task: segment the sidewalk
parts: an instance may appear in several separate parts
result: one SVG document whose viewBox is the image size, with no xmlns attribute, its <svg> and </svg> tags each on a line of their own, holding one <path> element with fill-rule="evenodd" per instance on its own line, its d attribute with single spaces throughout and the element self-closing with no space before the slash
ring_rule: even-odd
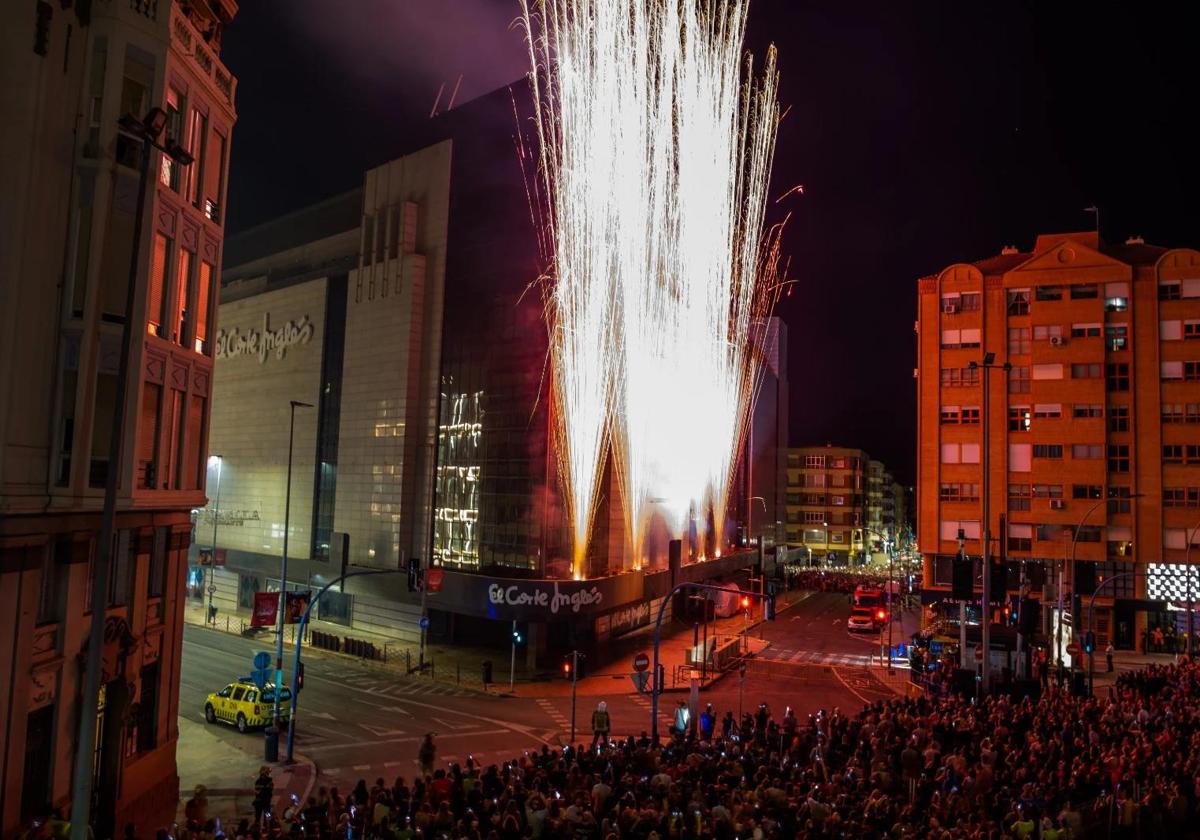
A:
<svg viewBox="0 0 1200 840">
<path fill-rule="evenodd" d="M 182 718 L 178 718 L 177 769 L 180 780 L 180 797 L 177 809 L 177 823 L 185 823 L 184 810 L 197 785 L 206 787 L 209 816 L 221 818 L 226 833 L 232 834 L 240 818 L 254 818 L 254 783 L 264 762 L 262 757 L 263 737 L 246 736 L 244 745 L 234 745 L 219 737 L 210 725 Z M 272 809 L 281 815 L 294 794 L 301 803 L 306 802 L 315 785 L 317 769 L 311 759 L 298 755 L 293 765 L 276 764 L 272 768 L 275 795 Z"/>
<path fill-rule="evenodd" d="M 530 697 L 551 697 L 571 694 L 571 684 L 555 670 L 526 668 L 518 655 L 513 692 L 508 691 L 508 651 L 487 647 L 426 645 L 426 661 L 434 665 L 426 674 L 414 674 L 413 679 L 433 679 L 483 693 Z M 606 650 L 611 660 L 594 671 L 585 665 L 586 676 L 576 683 L 577 694 L 588 696 L 637 692 L 631 680 L 633 655 L 643 651 L 652 656 L 653 644 L 653 625 L 608 643 Z M 411 647 L 383 637 L 356 631 L 329 622 L 311 621 L 308 630 L 333 633 L 373 642 L 386 653 L 387 660 L 354 659 L 370 666 L 392 668 L 403 674 L 408 662 L 407 651 L 415 665 L 417 651 Z M 687 650 L 693 645 L 693 627 L 673 623 L 664 627 L 660 650 L 660 662 L 665 669 L 668 691 L 672 686 L 674 670 L 686 663 Z M 751 607 L 752 618 L 748 621 L 741 614 L 708 622 L 709 639 L 717 637 L 724 641 L 762 624 L 761 608 L 757 604 Z M 249 619 L 249 611 L 219 614 L 216 624 L 217 631 L 239 634 Z M 809 591 L 793 590 L 777 595 L 777 614 L 782 621 L 787 609 L 813 593 Z M 185 622 L 205 627 L 205 607 L 197 602 L 189 602 L 185 609 Z M 482 684 L 480 663 L 484 660 L 493 661 L 493 682 L 487 686 Z M 345 656 L 310 647 L 306 641 L 304 655 Z M 749 639 L 747 643 L 756 654 L 768 645 L 757 639 Z M 285 647 L 293 644 L 295 627 L 285 628 Z"/>
</svg>

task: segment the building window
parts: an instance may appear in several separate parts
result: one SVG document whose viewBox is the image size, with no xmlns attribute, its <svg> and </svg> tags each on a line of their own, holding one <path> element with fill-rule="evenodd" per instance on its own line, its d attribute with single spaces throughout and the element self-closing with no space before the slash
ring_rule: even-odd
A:
<svg viewBox="0 0 1200 840">
<path fill-rule="evenodd" d="M 167 281 L 169 266 L 169 259 L 173 245 L 172 240 L 160 233 L 155 233 L 149 279 L 147 310 L 147 333 L 161 337 L 165 336 L 165 314 Z"/>
<path fill-rule="evenodd" d="M 1038 498 L 1059 499 L 1063 498 L 1063 485 L 1035 484 L 1032 487 L 1033 498 Z"/>
<path fill-rule="evenodd" d="M 1110 363 L 1105 366 L 1106 374 L 1106 384 L 1107 390 L 1121 392 L 1129 390 L 1129 367 L 1128 363 Z"/>
<path fill-rule="evenodd" d="M 1072 444 L 1072 459 L 1100 459 L 1104 457 L 1104 452 L 1103 445 L 1097 444 Z"/>
<path fill-rule="evenodd" d="M 1182 298 L 1182 287 L 1180 282 L 1160 282 L 1158 287 L 1159 295 L 1159 300 L 1165 301 L 1168 300 L 1177 300 Z"/>
<path fill-rule="evenodd" d="M 1008 389 L 1010 393 L 1030 393 L 1030 370 L 1028 366 L 1014 366 L 1009 370 L 1008 385 Z"/>
<path fill-rule="evenodd" d="M 1008 413 L 1008 427 L 1009 431 L 1018 432 L 1025 432 L 1029 431 L 1031 423 L 1031 414 L 1030 407 L 1026 406 L 1010 406 Z"/>
<path fill-rule="evenodd" d="M 1128 306 L 1129 284 L 1125 282 L 1115 282 L 1105 284 L 1105 309 L 1109 312 L 1113 312 L 1126 311 Z"/>
<path fill-rule="evenodd" d="M 164 594 L 167 575 L 167 564 L 168 560 L 167 547 L 170 527 L 164 526 L 155 527 L 147 584 L 147 593 L 150 598 L 160 597 Z"/>
<path fill-rule="evenodd" d="M 960 311 L 966 312 L 971 311 L 978 311 L 981 306 L 981 293 L 962 293 L 959 300 L 959 305 Z"/>
<path fill-rule="evenodd" d="M 1063 452 L 1063 446 L 1059 444 L 1034 444 L 1032 453 L 1034 458 L 1061 459 Z"/>
<path fill-rule="evenodd" d="M 831 501 L 832 505 L 839 506 L 845 506 L 845 497 L 843 496 L 835 495 L 831 497 Z"/>
<path fill-rule="evenodd" d="M 225 136 L 214 130 L 211 136 L 212 141 L 208 148 L 208 158 L 204 168 L 204 212 L 207 219 L 219 224 L 221 220 L 222 197 L 221 193 L 225 178 L 225 155 L 227 144 Z"/>
<path fill-rule="evenodd" d="M 1099 290 L 1097 284 L 1080 284 L 1070 286 L 1070 298 L 1074 300 L 1079 299 L 1098 299 L 1099 295 Z"/>
<path fill-rule="evenodd" d="M 819 511 L 803 511 L 804 517 L 803 521 L 808 524 L 820 524 L 826 522 L 828 518 L 826 513 Z"/>
<path fill-rule="evenodd" d="M 1062 409 L 1061 404 L 1035 404 L 1033 412 L 1034 418 L 1056 419 L 1061 417 Z"/>
<path fill-rule="evenodd" d="M 203 169 L 207 161 L 206 149 L 208 133 L 208 127 L 207 116 L 193 107 L 191 111 L 191 123 L 187 149 L 194 159 L 193 163 L 188 167 L 187 182 L 187 199 L 198 209 L 202 208 L 203 176 Z"/>
<path fill-rule="evenodd" d="M 1008 329 L 1008 351 L 1010 355 L 1017 355 L 1028 354 L 1031 352 L 1030 341 L 1030 329 L 1026 327 L 1014 327 Z"/>
<path fill-rule="evenodd" d="M 942 424 L 946 425 L 959 423 L 959 406 L 942 406 L 940 418 Z"/>
<path fill-rule="evenodd" d="M 1098 418 L 1103 416 L 1103 406 L 1096 404 L 1075 404 L 1072 408 L 1072 416 L 1075 418 Z"/>
<path fill-rule="evenodd" d="M 1129 424 L 1129 407 L 1126 405 L 1111 405 L 1108 411 L 1109 418 L 1108 423 L 1108 428 L 1109 432 L 1128 432 L 1130 427 Z"/>
<path fill-rule="evenodd" d="M 46 817 L 46 804 L 53 801 L 52 771 L 55 754 L 55 745 L 54 741 L 56 704 L 52 703 L 27 714 L 26 722 L 25 745 L 23 771 L 20 783 L 21 789 L 21 815 L 23 820 Z"/>
<path fill-rule="evenodd" d="M 1165 424 L 1178 424 L 1184 422 L 1184 405 L 1163 403 L 1161 406 L 1161 422 Z"/>
<path fill-rule="evenodd" d="M 1184 321 L 1183 328 L 1183 335 L 1184 339 L 1193 339 L 1200 338 L 1200 321 L 1192 320 Z"/>
<path fill-rule="evenodd" d="M 962 424 L 972 425 L 976 425 L 980 423 L 980 408 L 976 406 L 964 406 L 961 410 L 960 420 Z"/>
<path fill-rule="evenodd" d="M 1131 512 L 1132 501 L 1130 488 L 1125 486 L 1108 486 L 1108 499 L 1107 510 L 1109 514 L 1127 514 Z"/>
<path fill-rule="evenodd" d="M 1107 348 L 1111 352 L 1122 351 L 1128 349 L 1128 330 L 1127 325 L 1121 324 L 1107 325 L 1105 328 L 1105 340 Z"/>
<path fill-rule="evenodd" d="M 1071 378 L 1075 379 L 1098 378 L 1101 376 L 1101 365 L 1098 363 L 1073 363 L 1071 366 Z"/>
<path fill-rule="evenodd" d="M 137 707 L 138 713 L 136 723 L 136 739 L 137 751 L 143 753 L 154 749 L 157 745 L 158 699 L 159 663 L 155 662 L 142 668 L 140 676 L 140 688 Z"/>
<path fill-rule="evenodd" d="M 1027 511 L 1031 510 L 1031 490 L 1030 485 L 1018 484 L 1008 484 L 1008 507 L 1010 511 Z"/>
<path fill-rule="evenodd" d="M 1180 340 L 1183 338 L 1182 331 L 1182 322 L 1178 320 L 1168 320 L 1159 322 L 1159 339 L 1163 341 L 1169 341 Z"/>
<path fill-rule="evenodd" d="M 1057 301 L 1062 300 L 1062 287 L 1054 285 L 1045 285 L 1035 287 L 1035 301 Z"/>
<path fill-rule="evenodd" d="M 1028 552 L 1032 551 L 1032 537 L 1019 537 L 1009 536 L 1007 547 L 1009 551 Z"/>
<path fill-rule="evenodd" d="M 170 339 L 175 343 L 186 346 L 191 328 L 190 319 L 190 303 L 193 286 L 193 254 L 184 248 L 180 248 L 178 252 L 176 283 L 173 300 L 174 314 L 172 321 L 173 331 Z"/>
<path fill-rule="evenodd" d="M 46 547 L 42 553 L 41 575 L 37 619 L 38 625 L 62 621 L 65 604 L 67 577 L 72 549 L 71 537 L 58 537 L 51 545 Z"/>
<path fill-rule="evenodd" d="M 956 483 L 952 482 L 940 484 L 940 499 L 944 502 L 975 502 L 979 500 L 979 483 Z"/>
<path fill-rule="evenodd" d="M 1185 361 L 1183 364 L 1183 379 L 1187 381 L 1196 381 L 1200 380 L 1200 361 Z"/>
<path fill-rule="evenodd" d="M 1200 423 L 1200 403 L 1190 403 L 1185 405 L 1186 415 L 1185 419 L 1188 424 L 1193 424 Z"/>
<path fill-rule="evenodd" d="M 1062 326 L 1057 324 L 1047 325 L 1035 325 L 1033 328 L 1033 339 L 1038 341 L 1059 339 L 1060 341 L 1062 337 Z"/>
<path fill-rule="evenodd" d="M 821 455 L 807 455 L 805 458 L 805 468 L 824 468 L 825 464 L 825 456 Z"/>
<path fill-rule="evenodd" d="M 1128 473 L 1130 470 L 1130 448 L 1128 444 L 1108 445 L 1108 471 L 1112 473 Z"/>
<path fill-rule="evenodd" d="M 1072 499 L 1100 499 L 1102 488 L 1098 485 L 1088 485 L 1076 484 L 1072 486 Z"/>
<path fill-rule="evenodd" d="M 1137 576 L 1129 575 L 1113 580 L 1104 590 L 1104 595 L 1119 599 L 1136 598 L 1136 592 Z M 1095 567 L 1095 578 L 1097 585 L 1130 570 L 1127 562 L 1118 560 L 1117 562 L 1098 562 Z M 1122 542 L 1117 544 L 1115 552 L 1111 542 L 1108 557 L 1132 557 L 1132 543 Z M 1120 550 L 1125 546 L 1129 547 L 1125 550 Z"/>
<path fill-rule="evenodd" d="M 1007 314 L 1011 316 L 1025 315 L 1029 315 L 1029 308 L 1030 294 L 1029 289 L 1010 289 L 1007 293 Z"/>
<path fill-rule="evenodd" d="M 1101 333 L 1102 325 L 1098 323 L 1092 323 L 1088 324 L 1072 324 L 1071 331 L 1071 338 L 1100 337 Z"/>
<path fill-rule="evenodd" d="M 182 131 L 182 116 L 184 109 L 184 96 L 168 85 L 166 100 L 167 121 L 163 140 L 172 140 L 178 143 L 184 142 Z M 161 155 L 160 180 L 163 185 L 176 192 L 180 192 L 181 182 L 181 165 L 168 154 Z"/>
</svg>

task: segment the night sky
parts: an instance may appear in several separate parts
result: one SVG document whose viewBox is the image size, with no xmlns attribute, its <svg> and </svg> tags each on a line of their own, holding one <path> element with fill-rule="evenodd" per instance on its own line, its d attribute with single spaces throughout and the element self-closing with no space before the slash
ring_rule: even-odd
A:
<svg viewBox="0 0 1200 840">
<path fill-rule="evenodd" d="M 909 484 L 915 479 L 915 280 L 957 261 L 982 259 L 1011 244 L 1028 251 L 1037 233 L 1089 229 L 1094 219 L 1081 209 L 1094 203 L 1101 208 L 1102 237 L 1115 242 L 1135 233 L 1160 246 L 1200 246 L 1200 141 L 1187 115 L 1196 109 L 1195 16 L 1171 6 L 1032 3 L 895 2 L 846 4 L 753 0 L 747 47 L 761 58 L 769 41 L 779 48 L 782 105 L 790 109 L 779 131 L 774 196 L 802 183 L 805 192 L 773 207 L 775 213 L 791 212 L 784 243 L 796 289 L 778 308 L 790 330 L 791 443 L 862 446 Z M 229 234 L 361 184 L 363 171 L 397 156 L 406 136 L 427 119 L 440 87 L 463 75 L 459 103 L 516 79 L 527 69 L 523 33 L 514 27 L 517 0 L 254 0 L 244 3 L 224 37 L 223 60 L 239 79 L 229 194 Z"/>
</svg>

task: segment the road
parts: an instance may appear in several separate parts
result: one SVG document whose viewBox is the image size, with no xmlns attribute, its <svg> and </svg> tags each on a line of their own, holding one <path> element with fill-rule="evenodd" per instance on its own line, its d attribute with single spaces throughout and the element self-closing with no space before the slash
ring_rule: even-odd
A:
<svg viewBox="0 0 1200 840">
<path fill-rule="evenodd" d="M 545 745 L 556 747 L 570 738 L 571 697 L 496 697 L 421 678 L 405 678 L 394 671 L 343 657 L 314 652 L 306 655 L 306 680 L 297 715 L 297 751 L 316 761 L 320 783 L 347 789 L 359 779 L 410 777 L 417 771 L 416 751 L 425 732 L 437 732 L 438 762 L 464 761 L 469 754 L 486 763 L 500 762 Z M 849 635 L 844 628 L 849 609 L 845 596 L 817 592 L 760 627 L 771 645 L 742 682 L 735 673 L 702 693 L 701 702 L 712 703 L 719 713 L 740 708 L 752 712 L 765 701 L 779 717 L 790 704 L 801 718 L 822 708 L 856 709 L 864 701 L 895 696 L 862 667 L 875 642 Z M 205 696 L 250 671 L 253 652 L 269 647 L 268 640 L 253 641 L 187 624 L 184 633 L 180 714 L 202 723 Z M 629 693 L 631 684 L 625 677 L 614 679 L 614 694 L 605 698 L 613 721 L 613 736 L 636 735 L 649 728 L 651 697 Z M 262 752 L 262 733 L 242 735 L 228 725 L 211 725 L 213 735 L 256 755 Z M 660 698 L 660 732 L 665 733 L 676 703 L 687 694 L 667 693 Z M 583 738 L 596 697 L 579 698 L 576 709 L 578 737 Z"/>
</svg>

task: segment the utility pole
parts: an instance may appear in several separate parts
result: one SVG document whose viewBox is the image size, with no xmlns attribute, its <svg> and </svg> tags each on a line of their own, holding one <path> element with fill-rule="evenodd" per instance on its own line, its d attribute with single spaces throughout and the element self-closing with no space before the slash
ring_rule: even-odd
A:
<svg viewBox="0 0 1200 840">
<path fill-rule="evenodd" d="M 571 703 L 571 729 L 570 746 L 574 749 L 576 734 L 576 707 L 577 691 L 578 669 L 578 662 L 579 654 L 577 650 L 573 650 L 571 654 L 572 658 L 572 680 Z"/>
<path fill-rule="evenodd" d="M 514 692 L 515 676 L 515 662 L 518 632 L 516 619 L 513 619 L 512 624 L 511 654 L 510 663 L 510 693 Z"/>
</svg>

